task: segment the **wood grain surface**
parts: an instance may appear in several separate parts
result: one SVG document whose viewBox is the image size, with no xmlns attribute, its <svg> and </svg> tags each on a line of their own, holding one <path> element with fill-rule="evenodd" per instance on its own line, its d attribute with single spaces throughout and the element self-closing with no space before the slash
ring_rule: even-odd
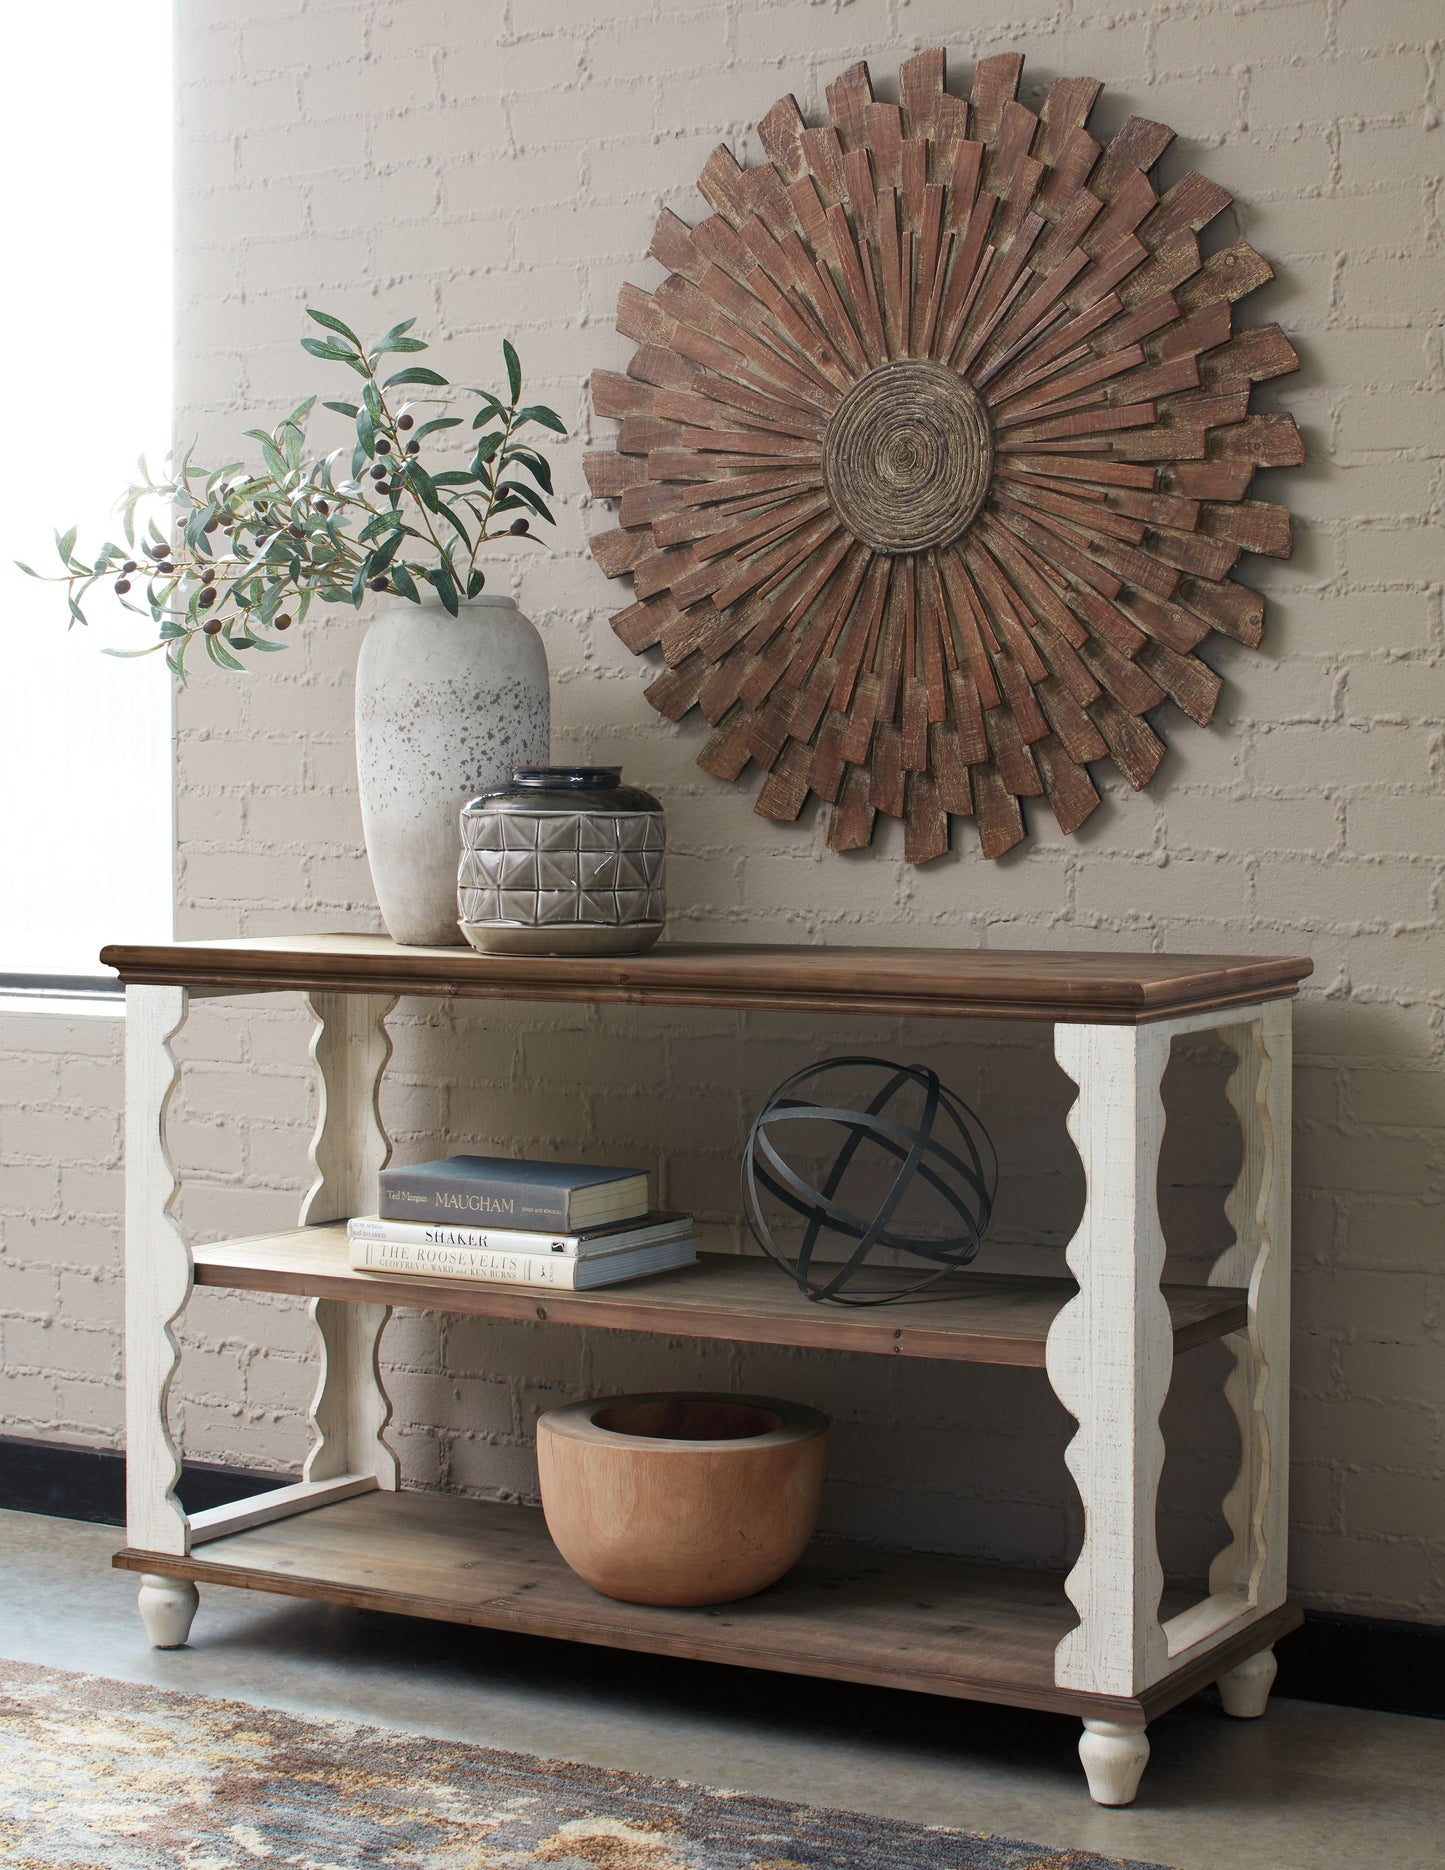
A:
<svg viewBox="0 0 1445 1870">
<path fill-rule="evenodd" d="M 374 1492 L 209 1543 L 185 1559 L 127 1548 L 113 1559 L 118 1568 L 605 1646 L 1082 1714 L 1153 1717 L 1301 1621 L 1288 1607 L 1262 1619 L 1198 1664 L 1175 1671 L 1137 1698 L 1092 1695 L 1055 1687 L 1053 1651 L 1074 1620 L 1059 1577 L 939 1558 L 815 1544 L 787 1577 L 755 1598 L 708 1609 L 668 1609 L 621 1604 L 599 1595 L 566 1568 L 535 1510 L 416 1492 Z"/>
<path fill-rule="evenodd" d="M 348 1265 L 344 1227 L 310 1227 L 196 1248 L 196 1285 L 286 1293 L 478 1316 L 660 1334 L 1043 1369 L 1048 1327 L 1076 1290 L 1071 1280 L 966 1271 L 913 1300 L 862 1310 L 815 1303 L 799 1293 L 778 1267 L 757 1257 L 706 1253 L 691 1267 L 588 1292 L 356 1271 Z M 1221 1286 L 1170 1285 L 1164 1288 L 1177 1353 L 1243 1328 L 1246 1317 L 1246 1292 Z"/>
<path fill-rule="evenodd" d="M 380 935 L 299 935 L 157 945 L 109 945 L 99 958 L 128 984 L 173 984 L 239 993 L 290 989 L 528 1000 L 683 1005 L 1126 1024 L 1291 996 L 1313 967 L 1306 957 L 1038 951 L 703 944 L 664 944 L 635 957 L 487 957 L 464 950 L 403 947 Z"/>
</svg>

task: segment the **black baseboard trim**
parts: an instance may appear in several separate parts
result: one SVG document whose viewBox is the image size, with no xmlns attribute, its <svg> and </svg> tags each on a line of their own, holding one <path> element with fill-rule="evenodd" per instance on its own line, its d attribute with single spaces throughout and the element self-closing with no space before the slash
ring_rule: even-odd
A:
<svg viewBox="0 0 1445 1870">
<path fill-rule="evenodd" d="M 123 1527 L 125 1522 L 125 1459 L 123 1451 L 16 1437 L 0 1437 L 0 1508 Z M 201 1462 L 184 1462 L 177 1494 L 187 1512 L 198 1512 L 292 1483 L 297 1476 Z"/>
<path fill-rule="evenodd" d="M 1304 1625 L 1275 1645 L 1279 1671 L 1274 1692 L 1288 1698 L 1445 1719 L 1445 1627 L 1319 1612 L 1307 1612 Z M 124 1524 L 124 1454 L 117 1450 L 0 1436 L 0 1508 L 119 1526 Z M 197 1512 L 291 1483 L 297 1476 L 208 1463 L 186 1462 L 177 1492 L 188 1512 Z"/>
<path fill-rule="evenodd" d="M 1292 1698 L 1445 1720 L 1445 1627 L 1306 1610 L 1304 1625 L 1274 1645 L 1279 1670 L 1273 1693 Z"/>
</svg>

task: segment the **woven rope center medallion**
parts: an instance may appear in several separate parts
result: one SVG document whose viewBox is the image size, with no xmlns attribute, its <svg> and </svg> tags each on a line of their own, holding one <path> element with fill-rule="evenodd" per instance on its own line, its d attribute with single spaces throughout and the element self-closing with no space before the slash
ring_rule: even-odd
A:
<svg viewBox="0 0 1445 1870">
<path fill-rule="evenodd" d="M 887 554 L 907 554 L 943 545 L 957 538 L 976 516 L 989 490 L 993 464 L 992 435 L 981 401 L 957 370 L 935 362 L 904 360 L 878 367 L 863 377 L 842 399 L 829 422 L 823 441 L 822 462 L 826 489 L 839 519 L 865 545 Z"/>
</svg>

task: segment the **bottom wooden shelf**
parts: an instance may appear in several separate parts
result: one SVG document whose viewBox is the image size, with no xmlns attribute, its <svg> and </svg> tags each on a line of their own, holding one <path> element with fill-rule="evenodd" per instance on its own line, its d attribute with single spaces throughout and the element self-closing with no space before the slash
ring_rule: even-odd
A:
<svg viewBox="0 0 1445 1870">
<path fill-rule="evenodd" d="M 816 1544 L 788 1577 L 758 1597 L 710 1609 L 670 1610 L 625 1605 L 598 1595 L 567 1568 L 551 1543 L 540 1511 L 427 1493 L 376 1491 L 214 1540 L 185 1559 L 129 1549 L 115 1555 L 116 1567 L 593 1644 L 1043 1709 L 1102 1715 L 1134 1710 L 1150 1717 L 1191 1694 L 1298 1622 L 1298 1613 L 1283 1608 L 1134 1699 L 1083 1694 L 1054 1685 L 1054 1649 L 1076 1620 L 1058 1576 L 926 1556 Z"/>
</svg>

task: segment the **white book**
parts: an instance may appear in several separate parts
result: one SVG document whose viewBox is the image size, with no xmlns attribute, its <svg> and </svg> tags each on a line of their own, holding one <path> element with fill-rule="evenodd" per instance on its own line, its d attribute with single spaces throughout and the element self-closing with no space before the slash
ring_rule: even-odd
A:
<svg viewBox="0 0 1445 1870">
<path fill-rule="evenodd" d="M 476 1247 L 350 1239 L 349 1257 L 352 1268 L 374 1273 L 388 1273 L 578 1290 L 588 1290 L 693 1263 L 696 1259 L 695 1241 L 690 1234 L 684 1238 L 586 1256 L 501 1251 Z"/>
<path fill-rule="evenodd" d="M 391 1242 L 402 1245 L 480 1249 L 501 1253 L 548 1254 L 583 1257 L 693 1237 L 693 1221 L 687 1214 L 653 1213 L 638 1220 L 590 1230 L 557 1233 L 527 1229 L 479 1227 L 439 1222 L 400 1221 L 374 1215 L 351 1218 L 346 1225 L 350 1241 Z"/>
</svg>

